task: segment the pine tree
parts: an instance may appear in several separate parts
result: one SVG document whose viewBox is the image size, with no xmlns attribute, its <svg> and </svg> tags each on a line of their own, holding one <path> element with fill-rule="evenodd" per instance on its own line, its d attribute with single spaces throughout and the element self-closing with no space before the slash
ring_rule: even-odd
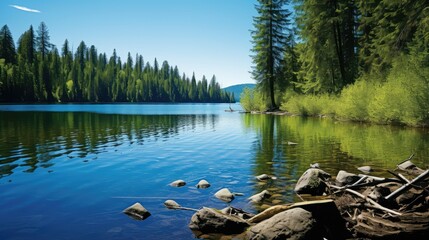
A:
<svg viewBox="0 0 429 240">
<path fill-rule="evenodd" d="M 41 55 L 42 60 L 44 60 L 47 55 L 49 52 L 49 51 L 53 45 L 49 42 L 50 40 L 49 32 L 47 27 L 45 23 L 43 22 L 42 21 L 38 28 L 36 40 L 37 48 Z"/>
<path fill-rule="evenodd" d="M 290 30 L 289 25 L 290 12 L 284 8 L 288 1 L 289 0 L 258 0 L 259 5 L 255 6 L 259 16 L 254 17 L 254 26 L 255 30 L 251 31 L 253 41 L 253 47 L 252 51 L 255 55 L 252 56 L 254 65 L 252 73 L 253 77 L 257 82 L 260 89 L 269 96 L 270 102 L 270 109 L 274 110 L 278 108 L 278 107 L 275 101 L 275 81 L 281 81 L 282 79 L 277 77 L 276 69 L 278 69 L 281 63 L 287 42 L 286 40 Z"/>
<path fill-rule="evenodd" d="M 344 0 L 302 0 L 297 2 L 298 16 L 297 20 L 303 45 L 300 49 L 300 57 L 301 69 L 299 76 L 301 83 L 297 85 L 305 92 L 315 93 L 322 92 L 338 92 L 346 85 L 354 82 L 357 75 L 356 34 L 356 8 L 354 1 Z"/>
<path fill-rule="evenodd" d="M 0 30 L 0 59 L 5 59 L 5 63 L 9 63 L 14 64 L 16 63 L 16 53 L 14 41 L 10 31 L 7 25 L 4 25 Z"/>
</svg>

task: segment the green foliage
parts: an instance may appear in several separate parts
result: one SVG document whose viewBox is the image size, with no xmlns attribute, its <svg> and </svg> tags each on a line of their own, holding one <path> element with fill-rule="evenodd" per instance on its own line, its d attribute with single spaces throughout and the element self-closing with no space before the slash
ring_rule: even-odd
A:
<svg viewBox="0 0 429 240">
<path fill-rule="evenodd" d="M 387 78 L 387 82 L 377 89 L 373 100 L 368 107 L 368 110 L 370 114 L 371 120 L 381 123 L 402 123 L 410 125 L 418 125 L 428 123 L 429 117 L 429 82 L 428 71 L 410 63 L 408 58 L 399 58 L 393 62 L 393 67 Z"/>
<path fill-rule="evenodd" d="M 365 81 L 361 80 L 363 81 L 358 81 L 354 84 L 349 86 L 342 91 L 337 106 L 336 111 L 336 115 L 341 118 L 350 119 L 356 121 L 365 121 L 369 120 L 368 106 L 374 97 L 377 86 L 376 84 L 369 81 Z"/>
<path fill-rule="evenodd" d="M 15 46 L 13 38 L 9 29 L 7 25 L 4 25 L 0 30 L 0 59 L 5 59 L 5 62 L 13 64 L 16 63 L 16 57 Z"/>
<path fill-rule="evenodd" d="M 335 113 L 336 99 L 327 94 L 315 95 L 306 95 L 292 94 L 290 93 L 285 95 L 283 99 L 283 103 L 281 106 L 281 110 L 286 111 L 290 113 L 297 114 L 305 116 L 310 116 L 327 115 Z"/>
<path fill-rule="evenodd" d="M 247 88 L 246 86 L 240 96 L 240 103 L 243 109 L 248 112 L 253 111 L 261 111 L 261 112 L 266 110 L 268 106 L 267 100 L 266 99 L 261 92 L 254 88 Z"/>
<path fill-rule="evenodd" d="M 355 30 L 356 22 L 356 7 L 351 1 L 345 0 L 338 0 L 300 1 L 296 0 L 297 19 L 297 23 L 299 27 L 300 37 L 303 41 L 298 49 L 299 53 L 299 63 L 301 68 L 298 74 L 298 82 L 296 86 L 306 93 L 321 93 L 319 92 L 337 93 L 346 85 L 354 82 L 357 72 L 357 59 L 355 51 L 356 46 L 355 39 L 357 34 Z"/>
<path fill-rule="evenodd" d="M 193 74 L 191 81 L 185 74 L 182 78 L 176 65 L 173 69 L 165 60 L 160 68 L 156 59 L 153 68 L 147 61 L 146 66 L 141 55 L 137 54 L 134 60 L 129 52 L 124 64 L 114 50 L 112 56 L 108 59 L 105 53 L 99 54 L 95 46 L 88 47 L 83 40 L 77 48 L 75 53 L 72 54 L 68 41 L 65 41 L 60 53 L 49 41 L 49 32 L 46 25 L 42 22 L 38 29 L 36 38 L 32 27 L 21 36 L 18 42 L 18 58 L 16 63 L 8 57 L 3 60 L 4 64 L 0 64 L 0 102 L 30 102 L 34 101 L 43 102 L 234 102 L 233 95 L 222 90 L 214 75 L 209 85 L 204 75 L 202 80 L 197 80 Z M 16 55 L 8 28 L 4 26 L 0 32 L 0 40 L 9 40 L 0 42 L 0 54 L 5 45 L 11 49 L 12 57 Z"/>
</svg>

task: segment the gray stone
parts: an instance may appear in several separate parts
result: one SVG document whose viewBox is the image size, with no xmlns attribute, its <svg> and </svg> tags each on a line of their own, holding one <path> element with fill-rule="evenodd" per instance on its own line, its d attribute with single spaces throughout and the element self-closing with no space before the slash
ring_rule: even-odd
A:
<svg viewBox="0 0 429 240">
<path fill-rule="evenodd" d="M 228 203 L 234 200 L 234 196 L 230 191 L 230 190 L 226 188 L 222 188 L 224 189 L 221 189 L 215 193 L 215 197 L 223 201 Z"/>
<path fill-rule="evenodd" d="M 257 176 L 256 175 L 256 179 L 260 181 L 262 181 L 267 180 L 272 178 L 268 175 L 266 174 L 262 174 Z"/>
<path fill-rule="evenodd" d="M 355 174 L 349 173 L 343 170 L 340 170 L 337 175 L 336 180 L 336 182 L 340 184 L 341 185 L 347 185 L 352 184 L 362 178 Z"/>
<path fill-rule="evenodd" d="M 306 240 L 322 239 L 322 237 L 318 234 L 316 221 L 313 217 L 311 213 L 301 208 L 294 208 L 279 213 L 270 218 L 259 223 L 251 227 L 246 233 L 246 239 L 258 240 L 267 239 L 275 239 Z"/>
<path fill-rule="evenodd" d="M 254 214 L 246 212 L 244 210 L 230 206 L 227 207 L 221 210 L 222 213 L 226 215 L 235 215 L 239 217 L 240 218 L 245 219 L 249 219 L 255 216 Z"/>
<path fill-rule="evenodd" d="M 165 206 L 170 209 L 177 209 L 181 208 L 181 204 L 180 206 L 176 201 L 172 200 L 166 200 L 164 203 Z"/>
<path fill-rule="evenodd" d="M 149 211 L 143 207 L 139 202 L 136 203 L 122 211 L 130 217 L 136 220 L 143 220 L 147 218 L 151 215 Z"/>
<path fill-rule="evenodd" d="M 200 180 L 196 186 L 197 188 L 201 188 L 203 189 L 207 188 L 211 186 L 209 182 L 203 179 L 204 180 Z"/>
<path fill-rule="evenodd" d="M 369 173 L 373 171 L 371 167 L 369 166 L 361 166 L 363 167 L 358 167 L 357 169 L 362 172 L 365 173 Z"/>
<path fill-rule="evenodd" d="M 181 187 L 186 185 L 186 182 L 183 180 L 177 180 L 175 181 L 171 183 L 170 182 L 170 186 L 177 187 Z"/>
<path fill-rule="evenodd" d="M 235 215 L 231 215 L 225 214 L 218 210 L 204 207 L 192 216 L 189 228 L 194 231 L 197 231 L 204 234 L 211 233 L 234 234 L 242 233 L 249 225 L 245 220 Z"/>
<path fill-rule="evenodd" d="M 318 163 L 313 163 L 315 164 L 310 164 L 310 168 L 320 168 L 320 164 Z"/>
<path fill-rule="evenodd" d="M 266 199 L 271 197 L 271 195 L 268 190 L 263 190 L 263 191 L 248 198 L 249 201 L 255 203 L 259 203 Z"/>
<path fill-rule="evenodd" d="M 304 172 L 303 174 L 299 179 L 295 187 L 295 191 L 299 194 L 301 194 L 322 195 L 326 189 L 326 185 L 324 181 L 328 180 L 331 176 L 323 170 L 315 168 L 311 168 Z"/>
</svg>

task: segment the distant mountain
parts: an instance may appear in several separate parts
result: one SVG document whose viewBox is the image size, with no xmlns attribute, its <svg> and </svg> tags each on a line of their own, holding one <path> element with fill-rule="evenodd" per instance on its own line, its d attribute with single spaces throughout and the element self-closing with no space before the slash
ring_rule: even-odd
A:
<svg viewBox="0 0 429 240">
<path fill-rule="evenodd" d="M 233 85 L 222 89 L 226 91 L 226 92 L 230 92 L 234 93 L 235 100 L 238 102 L 240 101 L 240 96 L 245 87 L 252 89 L 257 85 L 255 84 L 247 83 L 249 84 L 243 84 Z"/>
</svg>

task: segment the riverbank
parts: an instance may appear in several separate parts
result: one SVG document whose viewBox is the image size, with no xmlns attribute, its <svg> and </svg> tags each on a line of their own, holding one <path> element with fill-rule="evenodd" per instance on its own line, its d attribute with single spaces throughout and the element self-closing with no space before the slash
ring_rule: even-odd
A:
<svg viewBox="0 0 429 240">
<path fill-rule="evenodd" d="M 189 225 L 190 228 L 198 238 L 212 239 L 216 234 L 216 238 L 227 239 L 393 239 L 412 239 L 424 237 L 429 231 L 429 196 L 428 184 L 429 170 L 424 171 L 411 162 L 411 157 L 400 163 L 394 171 L 387 171 L 395 177 L 391 178 L 378 177 L 370 175 L 372 168 L 368 165 L 357 169 L 365 174 L 355 174 L 340 170 L 335 178 L 331 180 L 331 175 L 319 168 L 319 164 L 314 164 L 302 174 L 295 186 L 295 191 L 302 201 L 294 203 L 273 206 L 255 215 L 230 206 L 222 210 L 204 207 L 194 214 Z M 265 199 L 271 198 L 269 192 L 265 190 L 247 199 L 255 204 L 259 204 Z M 256 177 L 259 181 L 276 180 L 273 176 L 261 175 Z M 318 200 L 305 201 L 310 196 L 320 196 Z M 222 201 L 231 202 L 231 198 Z"/>
<path fill-rule="evenodd" d="M 340 117 L 333 113 L 316 113 L 310 114 L 307 112 L 304 113 L 300 112 L 291 112 L 284 110 L 277 111 L 243 111 L 240 113 L 253 114 L 262 114 L 282 116 L 299 117 L 323 118 L 332 119 L 338 121 L 346 122 L 361 123 L 371 124 L 384 125 L 399 126 L 403 126 L 417 128 L 426 128 L 429 126 L 429 122 L 423 122 L 416 124 L 408 124 L 401 122 L 396 121 L 384 122 L 379 122 L 367 120 L 350 118 L 344 117 Z"/>
</svg>

